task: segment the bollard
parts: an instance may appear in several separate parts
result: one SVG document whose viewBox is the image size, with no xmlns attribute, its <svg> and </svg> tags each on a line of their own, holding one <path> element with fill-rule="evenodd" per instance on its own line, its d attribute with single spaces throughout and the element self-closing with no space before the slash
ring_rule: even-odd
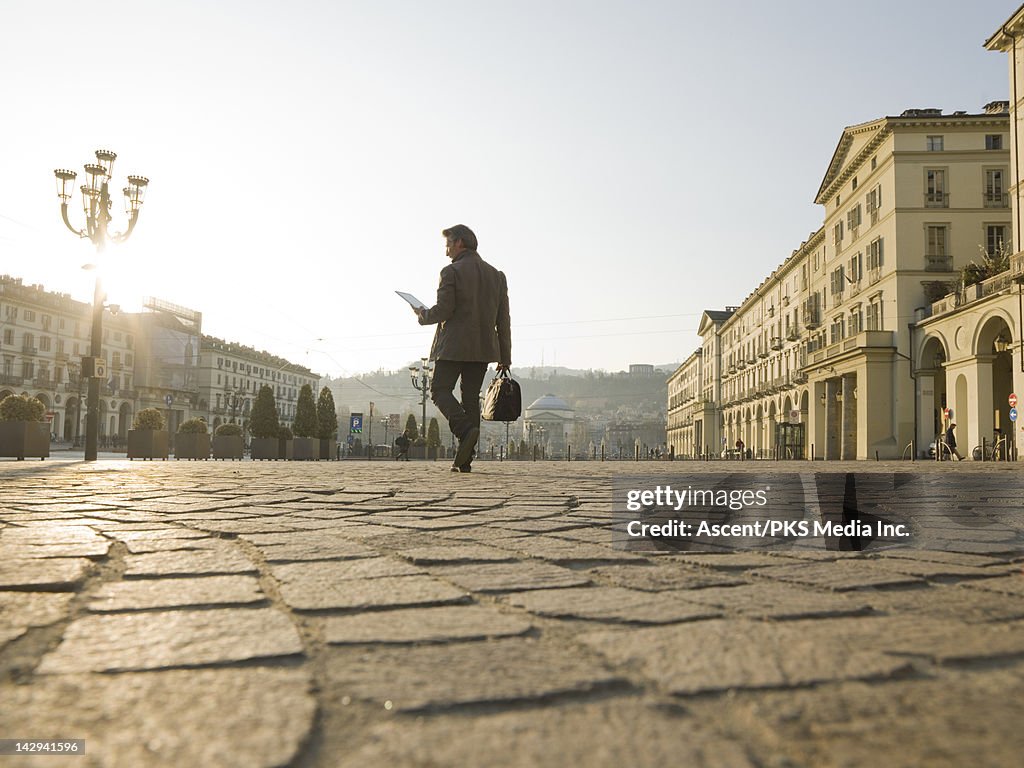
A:
<svg viewBox="0 0 1024 768">
<path fill-rule="evenodd" d="M 814 461 L 815 459 L 815 445 L 811 443 L 811 460 Z"/>
<path fill-rule="evenodd" d="M 635 446 L 634 451 L 635 455 L 634 458 L 636 462 L 639 462 L 640 458 L 640 447 L 636 445 Z"/>
<path fill-rule="evenodd" d="M 533 449 L 533 461 L 536 462 L 537 460 L 538 449 L 536 444 L 534 444 Z"/>
<path fill-rule="evenodd" d="M 504 445 L 501 445 L 499 449 L 499 461 L 504 461 Z"/>
<path fill-rule="evenodd" d="M 878 460 L 879 462 L 879 453 L 876 449 L 875 454 L 876 463 Z"/>
<path fill-rule="evenodd" d="M 987 447 L 987 440 L 983 436 L 982 443 L 981 460 L 983 463 L 986 459 Z"/>
<path fill-rule="evenodd" d="M 571 444 L 567 444 L 567 462 L 571 462 Z"/>
<path fill-rule="evenodd" d="M 602 443 L 601 450 L 601 461 L 604 462 L 605 460 L 605 447 Z"/>
<path fill-rule="evenodd" d="M 911 441 L 911 460 L 913 464 L 916 460 L 916 439 Z"/>
</svg>

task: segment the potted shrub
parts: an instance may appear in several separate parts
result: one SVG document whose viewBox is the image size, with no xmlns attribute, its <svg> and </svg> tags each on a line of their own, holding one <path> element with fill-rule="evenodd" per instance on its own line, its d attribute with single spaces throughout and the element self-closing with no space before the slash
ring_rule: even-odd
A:
<svg viewBox="0 0 1024 768">
<path fill-rule="evenodd" d="M 274 460 L 285 457 L 280 452 L 280 442 L 278 436 L 280 427 L 277 409 L 273 391 L 269 385 L 262 385 L 255 400 L 250 417 L 250 431 L 252 438 L 250 445 L 251 459 L 256 460 Z"/>
<path fill-rule="evenodd" d="M 293 459 L 293 450 L 294 436 L 292 430 L 286 426 L 279 427 L 278 438 L 278 452 L 279 458 L 289 460 Z"/>
<path fill-rule="evenodd" d="M 423 437 L 415 437 L 412 442 L 409 453 L 410 458 L 415 459 L 422 459 L 426 458 L 427 442 Z"/>
<path fill-rule="evenodd" d="M 244 446 L 241 425 L 229 423 L 219 425 L 215 431 L 212 443 L 213 459 L 223 459 L 242 460 Z"/>
<path fill-rule="evenodd" d="M 426 442 L 427 448 L 427 458 L 436 460 L 439 456 L 439 450 L 441 443 L 440 438 L 439 425 L 436 417 L 432 417 L 428 423 Z"/>
<path fill-rule="evenodd" d="M 9 395 L 0 404 L 0 456 L 11 457 L 23 460 L 27 457 L 44 459 L 49 456 L 50 439 L 49 426 L 45 419 L 45 405 L 37 398 L 24 395 Z"/>
<path fill-rule="evenodd" d="M 300 388 L 293 427 L 295 436 L 293 440 L 293 459 L 298 460 L 319 460 L 320 450 L 318 433 L 319 427 L 316 405 L 313 398 L 312 389 L 308 383 Z"/>
<path fill-rule="evenodd" d="M 165 421 L 163 414 L 157 408 L 147 408 L 138 412 L 134 420 L 132 429 L 128 431 L 127 459 L 149 459 L 160 458 L 164 460 L 168 459 L 168 432 L 164 429 Z"/>
<path fill-rule="evenodd" d="M 328 387 L 324 387 L 320 392 L 317 403 L 318 436 L 320 440 L 320 448 L 319 459 L 324 460 L 331 460 L 336 457 L 337 443 L 338 418 L 332 392 Z"/>
<path fill-rule="evenodd" d="M 207 460 L 210 455 L 210 438 L 206 421 L 200 417 L 183 421 L 177 431 L 175 439 L 175 454 L 176 460 L 184 459 L 195 460 Z"/>
</svg>

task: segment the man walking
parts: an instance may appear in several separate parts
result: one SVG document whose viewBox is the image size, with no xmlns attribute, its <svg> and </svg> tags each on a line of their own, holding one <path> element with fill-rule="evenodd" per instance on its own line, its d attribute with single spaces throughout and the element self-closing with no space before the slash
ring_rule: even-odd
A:
<svg viewBox="0 0 1024 768">
<path fill-rule="evenodd" d="M 467 226 L 459 224 L 441 231 L 446 240 L 446 254 L 452 263 L 441 271 L 436 303 L 432 308 L 414 310 L 421 325 L 438 324 L 430 354 L 435 364 L 431 387 L 431 399 L 448 421 L 451 431 L 460 441 L 451 470 L 455 472 L 470 472 L 473 453 L 479 438 L 480 413 L 479 394 L 489 362 L 498 362 L 498 371 L 510 369 L 511 360 L 510 318 L 506 278 L 504 274 L 483 260 L 477 252 L 478 243 L 475 235 Z M 461 401 L 452 394 L 457 381 L 461 379 Z"/>
</svg>

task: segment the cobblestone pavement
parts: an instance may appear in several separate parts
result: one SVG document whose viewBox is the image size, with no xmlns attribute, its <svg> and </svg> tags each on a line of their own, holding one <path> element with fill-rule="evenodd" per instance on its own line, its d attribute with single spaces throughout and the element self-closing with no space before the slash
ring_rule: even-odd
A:
<svg viewBox="0 0 1024 768">
<path fill-rule="evenodd" d="M 651 480 L 687 472 L 808 472 L 808 464 L 478 463 L 472 474 L 452 475 L 442 463 L 0 462 L 0 738 L 86 739 L 85 757 L 0 757 L 0 765 L 145 766 L 998 766 L 1019 765 L 1024 746 L 1024 591 L 1019 465 L 829 464 L 828 471 L 905 472 L 903 500 L 938 547 L 868 551 L 633 552 L 611 546 L 611 479 L 625 471 Z"/>
</svg>

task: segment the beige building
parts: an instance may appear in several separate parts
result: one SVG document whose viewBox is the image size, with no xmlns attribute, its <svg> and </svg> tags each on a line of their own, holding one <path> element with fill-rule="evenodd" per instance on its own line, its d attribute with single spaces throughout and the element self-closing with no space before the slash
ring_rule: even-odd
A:
<svg viewBox="0 0 1024 768">
<path fill-rule="evenodd" d="M 667 442 L 675 456 L 688 458 L 697 456 L 701 450 L 696 436 L 695 421 L 698 399 L 701 393 L 702 353 L 698 348 L 668 378 Z"/>
<path fill-rule="evenodd" d="M 320 377 L 308 369 L 266 352 L 247 346 L 209 336 L 202 336 L 197 369 L 198 407 L 213 429 L 223 423 L 237 423 L 246 426 L 252 406 L 261 387 L 267 384 L 273 389 L 281 425 L 291 427 L 294 421 L 299 389 L 308 383 L 317 398 Z"/>
<path fill-rule="evenodd" d="M 699 333 L 702 339 L 702 409 L 699 415 L 704 445 L 730 447 L 740 440 L 755 456 L 808 457 L 835 459 L 899 458 L 914 439 L 924 450 L 935 428 L 933 416 L 936 387 L 928 388 L 917 335 L 914 320 L 957 285 L 961 268 L 980 258 L 980 249 L 994 252 L 1010 241 L 1009 174 L 1009 122 L 1006 102 L 994 102 L 976 114 L 917 109 L 847 128 L 842 134 L 815 199 L 825 210 L 823 226 L 812 235 L 741 304 L 720 322 L 706 312 Z M 963 384 L 965 402 L 975 391 Z"/>
</svg>

